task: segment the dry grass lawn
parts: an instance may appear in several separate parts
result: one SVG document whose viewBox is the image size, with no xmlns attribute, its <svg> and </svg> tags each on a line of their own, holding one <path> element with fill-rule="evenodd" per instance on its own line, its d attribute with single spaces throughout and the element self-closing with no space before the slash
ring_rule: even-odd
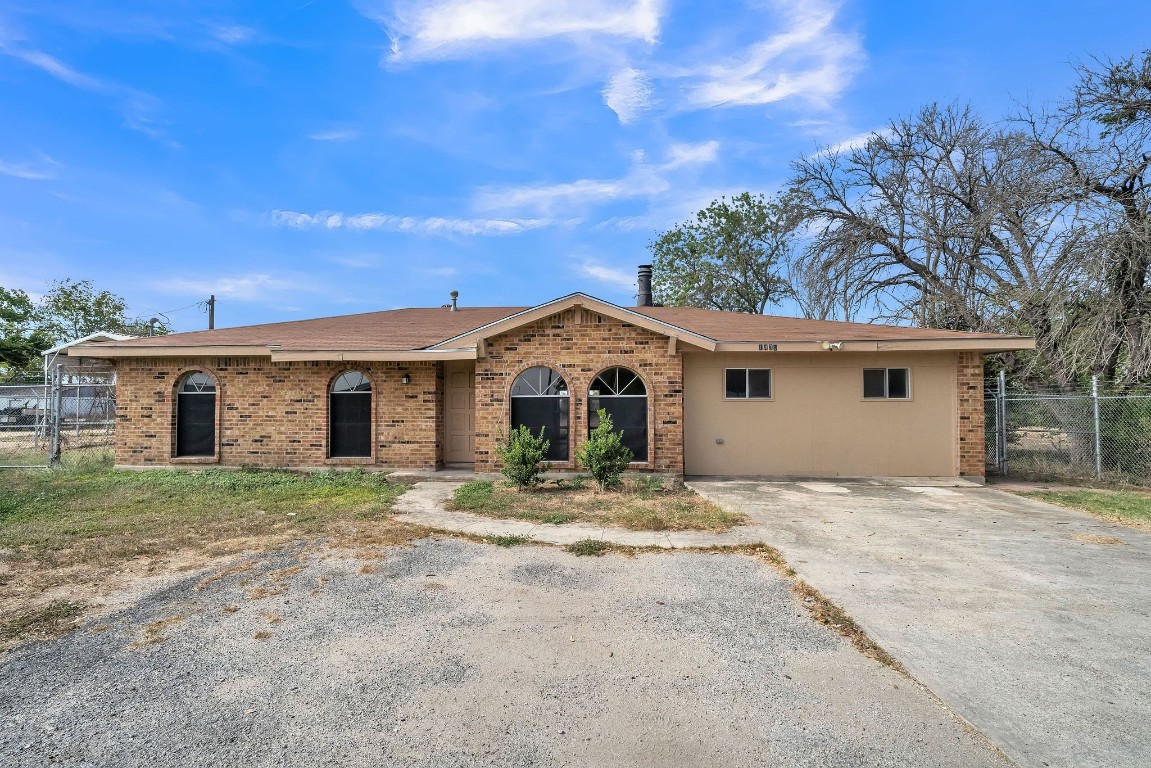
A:
<svg viewBox="0 0 1151 768">
<path fill-rule="evenodd" d="M 407 543 L 423 532 L 394 522 L 389 514 L 393 502 L 407 487 L 388 483 L 381 474 L 359 472 L 303 474 L 279 471 L 227 470 L 121 472 L 98 460 L 59 470 L 3 470 L 0 503 L 0 651 L 27 638 L 53 636 L 76 625 L 91 604 L 138 576 L 203 568 L 221 557 L 244 551 L 262 552 L 302 539 L 325 539 L 334 547 L 354 550 L 359 557 L 371 558 L 388 545 Z M 272 583 L 256 588 L 273 594 L 280 585 Z"/>
<path fill-rule="evenodd" d="M 544 486 L 530 491 L 520 491 L 512 487 L 485 481 L 467 483 L 456 491 L 448 505 L 449 509 L 472 512 L 490 517 L 515 519 L 548 524 L 561 524 L 571 522 L 588 522 L 646 531 L 700 531 L 723 532 L 746 521 L 743 515 L 727 511 L 686 488 L 664 489 L 659 478 L 626 479 L 621 489 L 600 492 L 582 483 Z"/>
</svg>

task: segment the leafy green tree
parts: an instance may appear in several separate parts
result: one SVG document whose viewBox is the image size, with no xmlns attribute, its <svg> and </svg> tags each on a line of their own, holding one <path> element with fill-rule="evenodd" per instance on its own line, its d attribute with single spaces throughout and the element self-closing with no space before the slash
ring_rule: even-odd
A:
<svg viewBox="0 0 1151 768">
<path fill-rule="evenodd" d="M 657 301 L 674 306 L 690 306 L 758 314 L 790 293 L 788 282 L 780 276 L 779 269 L 790 261 L 793 237 L 801 221 L 791 197 L 783 196 L 769 198 L 745 192 L 730 199 L 721 197 L 696 214 L 694 220 L 678 224 L 648 245 L 654 260 L 653 292 Z"/>
<path fill-rule="evenodd" d="M 38 369 L 41 361 L 40 352 L 52 346 L 52 340 L 49 334 L 35 326 L 35 306 L 26 292 L 18 289 L 6 289 L 0 286 L 0 379 L 8 379 L 20 372 Z"/>
<path fill-rule="evenodd" d="M 35 309 L 36 324 L 57 343 L 69 341 L 102 331 L 134 335 L 148 335 L 148 322 L 128 317 L 125 299 L 106 290 L 97 290 L 90 281 L 65 279 L 54 283 Z M 170 330 L 166 324 L 160 322 L 156 329 L 156 334 L 166 334 Z"/>
</svg>

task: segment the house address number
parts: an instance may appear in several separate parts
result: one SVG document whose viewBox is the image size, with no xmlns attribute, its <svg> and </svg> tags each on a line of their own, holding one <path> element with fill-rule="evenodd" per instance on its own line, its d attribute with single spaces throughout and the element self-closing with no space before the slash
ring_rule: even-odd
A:
<svg viewBox="0 0 1151 768">
<path fill-rule="evenodd" d="M 773 343 L 760 343 L 758 346 L 760 351 L 777 351 L 777 344 Z"/>
</svg>

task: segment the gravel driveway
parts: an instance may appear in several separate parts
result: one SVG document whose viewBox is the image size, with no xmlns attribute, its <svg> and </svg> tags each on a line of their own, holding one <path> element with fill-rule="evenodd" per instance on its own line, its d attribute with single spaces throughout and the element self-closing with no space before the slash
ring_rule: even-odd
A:
<svg viewBox="0 0 1151 768">
<path fill-rule="evenodd" d="M 309 546 L 264 556 L 251 568 L 210 580 L 203 572 L 151 589 L 71 636 L 18 649 L 0 665 L 0 764 L 7 766 L 246 766 L 320 765 L 457 766 L 649 765 L 802 766 L 1002 766 L 1006 762 L 918 685 L 854 651 L 843 639 L 811 621 L 780 575 L 748 556 L 681 553 L 581 559 L 553 547 L 498 547 L 442 537 L 391 551 L 385 559 L 369 565 Z"/>
</svg>

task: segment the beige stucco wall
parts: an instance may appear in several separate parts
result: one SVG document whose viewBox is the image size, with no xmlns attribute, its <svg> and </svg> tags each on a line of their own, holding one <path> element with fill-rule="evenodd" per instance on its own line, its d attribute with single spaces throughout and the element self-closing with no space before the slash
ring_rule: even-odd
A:
<svg viewBox="0 0 1151 768">
<path fill-rule="evenodd" d="M 820 353 L 718 354 L 684 354 L 684 416 L 686 473 L 785 476 L 955 476 L 958 472 L 956 453 L 956 352 L 859 354 L 824 352 Z M 724 401 L 723 369 L 732 367 L 772 368 L 774 397 L 771 401 Z M 910 367 L 912 400 L 862 400 L 862 369 L 866 367 Z"/>
</svg>

